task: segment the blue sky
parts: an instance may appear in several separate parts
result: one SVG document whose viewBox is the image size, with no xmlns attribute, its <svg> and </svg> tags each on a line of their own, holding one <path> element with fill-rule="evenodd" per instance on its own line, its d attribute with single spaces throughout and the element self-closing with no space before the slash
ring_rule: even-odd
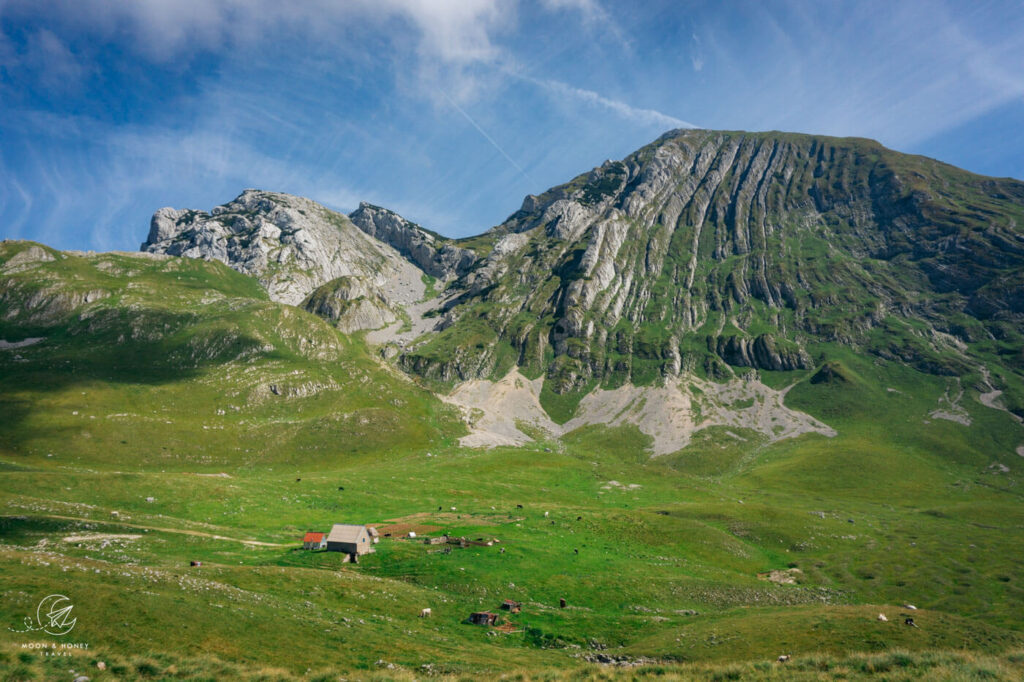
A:
<svg viewBox="0 0 1024 682">
<path fill-rule="evenodd" d="M 164 0 L 0 0 L 0 237 L 38 240 L 61 248 L 134 250 L 147 233 L 149 217 L 160 206 L 208 209 L 251 187 L 301 194 L 348 212 L 362 200 L 383 205 L 448 236 L 469 236 L 495 225 L 519 207 L 523 196 L 563 182 L 609 158 L 620 158 L 674 127 L 793 131 L 872 137 L 898 150 L 932 156 L 982 174 L 1024 178 L 1024 4 L 1015 2 L 782 1 L 744 2 L 614 2 L 610 0 Z"/>
</svg>

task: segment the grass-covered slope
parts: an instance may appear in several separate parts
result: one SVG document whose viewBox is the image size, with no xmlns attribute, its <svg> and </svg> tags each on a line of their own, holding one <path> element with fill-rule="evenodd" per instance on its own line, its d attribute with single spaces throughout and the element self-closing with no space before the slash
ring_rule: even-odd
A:
<svg viewBox="0 0 1024 682">
<path fill-rule="evenodd" d="M 118 467 L 128 462 L 171 470 L 258 466 L 281 462 L 302 462 L 304 466 L 330 465 L 342 458 L 428 446 L 458 434 L 458 427 L 440 401 L 374 360 L 358 340 L 344 336 L 316 317 L 292 307 L 271 302 L 256 281 L 215 262 L 131 254 L 73 255 L 26 242 L 3 242 L 0 253 L 0 338 L 11 344 L 36 339 L 32 344 L 0 351 L 0 405 L 5 416 L 0 425 L 0 448 L 26 463 L 48 460 L 68 465 Z"/>
<path fill-rule="evenodd" d="M 930 159 L 900 154 L 869 140 L 775 133 L 675 131 L 619 162 L 610 162 L 538 197 L 528 197 L 522 209 L 488 235 L 495 251 L 459 282 L 465 293 L 448 304 L 446 328 L 409 349 L 400 362 L 410 371 L 445 382 L 504 375 L 515 364 L 528 376 L 546 375 L 552 394 L 583 391 L 594 385 L 648 384 L 683 370 L 720 378 L 729 372 L 727 365 L 782 371 L 807 369 L 828 360 L 811 354 L 812 347 L 825 342 L 904 362 L 928 373 L 960 377 L 982 390 L 1000 389 L 1009 408 L 1024 415 L 1024 307 L 1024 182 L 977 176 Z"/>
</svg>

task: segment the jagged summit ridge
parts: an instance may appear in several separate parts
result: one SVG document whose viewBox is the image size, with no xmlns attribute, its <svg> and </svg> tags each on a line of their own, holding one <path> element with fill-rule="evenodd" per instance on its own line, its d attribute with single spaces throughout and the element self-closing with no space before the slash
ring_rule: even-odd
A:
<svg viewBox="0 0 1024 682">
<path fill-rule="evenodd" d="M 423 287 L 419 270 L 391 247 L 358 230 L 348 218 L 308 199 L 285 194 L 249 189 L 227 204 L 215 207 L 209 212 L 163 208 L 154 213 L 148 238 L 141 246 L 142 251 L 220 261 L 239 271 L 256 277 L 275 301 L 298 305 L 315 289 L 340 277 L 364 278 L 370 286 L 387 290 L 391 302 L 407 302 L 419 299 Z"/>
<path fill-rule="evenodd" d="M 464 275 L 478 259 L 473 251 L 458 246 L 387 209 L 361 201 L 357 210 L 349 214 L 350 220 L 365 233 L 391 246 L 426 273 L 441 280 Z"/>
</svg>

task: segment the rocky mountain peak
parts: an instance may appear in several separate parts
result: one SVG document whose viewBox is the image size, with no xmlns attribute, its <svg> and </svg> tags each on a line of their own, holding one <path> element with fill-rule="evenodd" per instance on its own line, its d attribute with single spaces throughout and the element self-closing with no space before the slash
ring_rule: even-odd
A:
<svg viewBox="0 0 1024 682">
<path fill-rule="evenodd" d="M 441 279 L 448 279 L 465 274 L 478 258 L 473 251 L 456 246 L 453 242 L 425 229 L 390 210 L 361 201 L 357 210 L 349 215 L 350 220 L 365 233 L 391 246 L 429 275 Z"/>
<path fill-rule="evenodd" d="M 447 381 L 502 375 L 516 364 L 529 375 L 546 374 L 556 393 L 580 389 L 596 380 L 606 384 L 647 383 L 688 370 L 728 377 L 736 366 L 783 371 L 811 367 L 819 344 L 837 343 L 897 359 L 933 373 L 960 374 L 970 363 L 970 345 L 985 338 L 1019 339 L 1024 310 L 1024 182 L 980 177 L 931 160 L 897 153 L 871 140 L 778 133 L 676 130 L 621 160 L 608 162 L 540 195 L 526 197 L 520 210 L 490 233 L 495 245 L 486 262 L 460 281 L 467 294 L 451 299 L 448 329 L 410 349 L 401 362 L 413 371 Z M 438 351 L 443 343 L 453 349 L 446 355 Z M 899 333 L 874 334 L 882 327 Z"/>
<path fill-rule="evenodd" d="M 142 251 L 220 261 L 239 271 L 256 277 L 275 301 L 298 305 L 316 288 L 340 277 L 364 278 L 371 287 L 383 289 L 386 283 L 391 302 L 403 303 L 418 300 L 422 294 L 421 271 L 392 248 L 356 228 L 347 217 L 308 199 L 286 194 L 247 189 L 234 199 L 207 212 L 188 209 L 162 208 L 153 215 L 148 239 L 141 246 Z"/>
</svg>

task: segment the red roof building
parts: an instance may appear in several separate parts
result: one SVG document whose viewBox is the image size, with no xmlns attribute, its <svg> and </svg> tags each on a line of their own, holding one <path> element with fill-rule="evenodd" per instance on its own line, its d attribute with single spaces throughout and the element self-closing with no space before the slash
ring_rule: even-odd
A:
<svg viewBox="0 0 1024 682">
<path fill-rule="evenodd" d="M 326 547 L 326 533 L 318 532 L 307 532 L 303 539 L 303 549 L 308 549 L 313 550 L 318 549 L 322 549 Z"/>
</svg>

